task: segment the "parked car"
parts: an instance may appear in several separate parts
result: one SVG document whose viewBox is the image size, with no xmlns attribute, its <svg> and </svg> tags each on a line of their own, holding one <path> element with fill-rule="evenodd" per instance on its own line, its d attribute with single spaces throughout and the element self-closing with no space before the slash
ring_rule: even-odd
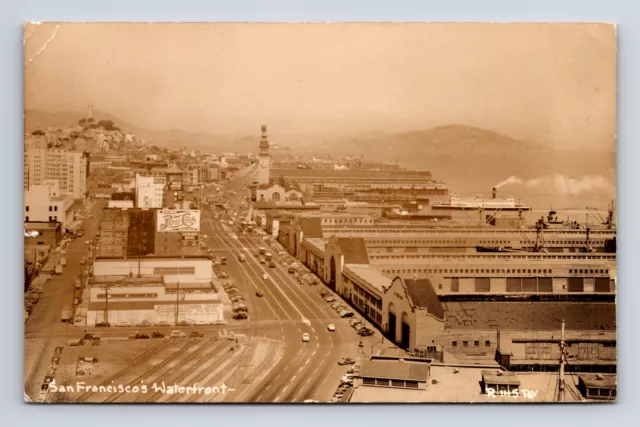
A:
<svg viewBox="0 0 640 427">
<path fill-rule="evenodd" d="M 355 364 L 355 361 L 352 359 L 348 357 L 344 358 L 343 358 L 338 361 L 338 365 L 344 366 L 345 365 L 351 365 Z"/>
<path fill-rule="evenodd" d="M 288 272 L 291 274 L 293 274 L 295 271 L 294 267 L 290 266 L 288 269 Z"/>
<path fill-rule="evenodd" d="M 233 314 L 233 319 L 239 320 L 243 320 L 248 319 L 248 315 L 246 313 L 242 312 L 237 312 Z"/>
<path fill-rule="evenodd" d="M 121 321 L 117 323 L 117 327 L 129 327 L 131 326 L 130 322 L 126 321 Z"/>
<path fill-rule="evenodd" d="M 196 331 L 192 331 L 189 335 L 189 338 L 200 338 L 204 337 L 204 334 L 201 332 Z"/>
<path fill-rule="evenodd" d="M 170 338 L 186 338 L 187 336 L 185 333 L 178 330 L 171 331 Z"/>
<path fill-rule="evenodd" d="M 164 338 L 165 335 L 162 333 L 158 331 L 154 331 L 151 336 L 153 338 Z"/>
</svg>

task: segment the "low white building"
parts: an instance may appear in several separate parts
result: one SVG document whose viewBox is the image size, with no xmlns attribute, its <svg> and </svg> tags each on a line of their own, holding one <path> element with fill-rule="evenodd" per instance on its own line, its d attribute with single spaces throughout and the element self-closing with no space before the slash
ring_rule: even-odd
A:
<svg viewBox="0 0 640 427">
<path fill-rule="evenodd" d="M 99 276 L 95 276 L 90 291 L 90 299 L 87 314 L 87 325 L 92 326 L 105 322 L 115 326 L 126 323 L 132 326 L 144 324 L 161 324 L 174 325 L 184 321 L 193 324 L 216 324 L 223 323 L 223 304 L 211 283 L 167 282 L 166 278 L 171 276 L 145 276 L 141 277 L 119 276 Z"/>
<path fill-rule="evenodd" d="M 165 283 L 175 283 L 210 284 L 213 279 L 212 262 L 209 258 L 201 256 L 185 256 L 178 258 L 170 256 L 147 256 L 139 258 L 97 257 L 94 263 L 94 276 L 125 276 L 129 275 L 133 277 L 162 276 Z"/>
<path fill-rule="evenodd" d="M 24 192 L 24 209 L 23 216 L 24 222 L 61 222 L 63 230 L 71 226 L 74 219 L 73 207 L 74 199 L 72 194 L 59 194 L 57 183 L 54 181 L 43 185 L 39 185 L 31 186 L 28 190 Z"/>
</svg>

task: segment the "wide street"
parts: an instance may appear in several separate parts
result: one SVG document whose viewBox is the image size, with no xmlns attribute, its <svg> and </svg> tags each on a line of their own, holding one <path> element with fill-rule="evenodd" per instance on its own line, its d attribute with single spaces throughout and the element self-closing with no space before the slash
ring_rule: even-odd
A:
<svg viewBox="0 0 640 427">
<path fill-rule="evenodd" d="M 87 255 L 87 246 L 85 242 L 94 238 L 98 230 L 100 203 L 96 203 L 90 215 L 84 222 L 85 236 L 72 240 L 66 249 L 67 255 L 67 263 L 61 275 L 52 275 L 44 286 L 44 291 L 25 325 L 25 349 L 24 353 L 25 393 L 34 399 L 40 391 L 40 387 L 49 369 L 55 346 L 64 345 L 67 339 L 81 336 L 82 332 L 70 324 L 61 322 L 61 313 L 64 306 L 73 304 L 75 279 L 79 276 L 83 268 L 80 264 L 82 258 Z"/>
<path fill-rule="evenodd" d="M 347 367 L 337 365 L 339 359 L 346 356 L 355 358 L 360 338 L 344 319 L 340 318 L 319 295 L 320 286 L 301 285 L 283 267 L 278 256 L 274 254 L 275 269 L 260 263 L 253 254 L 266 245 L 260 236 L 248 235 L 239 236 L 232 228 L 222 223 L 238 212 L 240 200 L 248 194 L 245 179 L 234 179 L 227 188 L 237 193 L 227 200 L 231 216 L 223 215 L 216 219 L 213 209 L 203 204 L 202 211 L 201 232 L 208 236 L 207 245 L 218 256 L 227 256 L 227 264 L 224 268 L 245 297 L 250 308 L 250 327 L 252 333 L 283 341 L 285 346 L 282 358 L 253 388 L 253 393 L 243 398 L 247 401 L 264 402 L 298 402 L 308 399 L 329 401 Z M 303 343 L 301 335 L 306 332 L 310 335 L 310 342 Z M 246 255 L 246 262 L 240 262 L 237 256 L 242 253 Z M 336 325 L 336 331 L 331 332 L 326 328 L 330 324 Z M 367 338 L 365 348 L 371 346 L 372 338 Z M 255 296 L 258 289 L 263 293 L 263 297 Z M 267 280 L 262 279 L 264 274 L 268 276 Z"/>
<path fill-rule="evenodd" d="M 112 373 L 110 378 L 132 383 L 141 379 L 148 381 L 168 379 L 202 382 L 206 378 L 226 381 L 236 385 L 236 392 L 212 397 L 190 396 L 187 401 L 274 402 L 300 402 L 306 400 L 329 401 L 348 367 L 336 364 L 343 357 L 356 358 L 360 339 L 366 354 L 371 352 L 373 344 L 380 342 L 380 336 L 361 338 L 318 294 L 325 285 L 312 286 L 298 283 L 281 263 L 282 257 L 274 254 L 275 268 L 270 268 L 253 255 L 262 247 L 269 248 L 262 236 L 252 233 L 240 235 L 228 224 L 235 214 L 239 219 L 242 202 L 248 195 L 246 174 L 229 181 L 223 194 L 223 201 L 230 207 L 227 213 L 201 202 L 201 237 L 206 235 L 205 244 L 219 258 L 227 257 L 227 265 L 221 266 L 244 297 L 249 310 L 249 318 L 245 320 L 227 319 L 226 325 L 188 327 L 185 332 L 196 331 L 204 333 L 203 340 L 180 342 L 168 340 L 148 340 L 149 350 L 140 350 L 130 364 Z M 84 336 L 85 332 L 98 333 L 106 346 L 111 341 L 114 349 L 131 347 L 133 352 L 140 344 L 126 340 L 133 331 L 150 333 L 157 330 L 167 335 L 176 327 L 88 328 L 60 322 L 61 309 L 74 300 L 73 284 L 83 268 L 79 262 L 87 253 L 86 241 L 94 238 L 97 231 L 100 205 L 96 204 L 91 217 L 85 223 L 85 236 L 74 240 L 67 246 L 67 264 L 61 276 L 53 275 L 45 285 L 41 298 L 25 326 L 25 391 L 34 401 L 49 370 L 55 347 Z M 85 393 L 66 397 L 74 401 L 161 401 L 167 397 L 160 396 L 133 397 L 126 394 Z M 228 331 L 246 337 L 237 344 L 233 358 L 228 345 L 216 338 Z M 59 371 L 55 374 L 59 382 L 65 376 L 73 377 L 73 372 Z M 70 356 L 84 347 L 67 347 Z M 310 342 L 302 342 L 302 333 L 310 334 Z M 205 189 L 199 195 L 203 201 L 210 193 Z M 247 260 L 240 263 L 238 254 L 244 254 Z M 328 324 L 335 324 L 336 331 L 328 331 Z M 171 401 L 186 401 L 178 396 Z"/>
</svg>

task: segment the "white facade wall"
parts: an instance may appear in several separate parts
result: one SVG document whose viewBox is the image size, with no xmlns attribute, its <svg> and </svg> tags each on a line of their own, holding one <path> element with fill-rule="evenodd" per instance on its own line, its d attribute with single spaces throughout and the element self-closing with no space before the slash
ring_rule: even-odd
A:
<svg viewBox="0 0 640 427">
<path fill-rule="evenodd" d="M 146 258 L 142 259 L 97 259 L 94 263 L 94 276 L 118 276 L 127 275 L 131 273 L 136 276 L 140 274 L 141 276 L 162 275 L 166 283 L 175 283 L 179 282 L 188 283 L 208 283 L 213 279 L 212 270 L 212 261 L 205 258 Z"/>
<path fill-rule="evenodd" d="M 57 185 L 39 185 L 37 186 L 31 186 L 29 190 L 25 191 L 24 196 L 23 221 L 28 222 L 39 222 L 56 221 L 61 223 L 63 229 L 69 226 L 73 221 L 73 197 L 69 194 L 57 194 Z"/>
<path fill-rule="evenodd" d="M 128 322 L 133 326 L 145 321 L 153 324 L 163 322 L 172 325 L 177 321 L 216 323 L 223 322 L 223 305 L 220 300 L 218 294 L 212 291 L 196 291 L 166 292 L 163 285 L 149 286 L 117 286 L 109 287 L 108 305 L 105 297 L 106 287 L 99 284 L 91 288 L 89 309 L 87 313 L 87 325 L 92 326 L 107 319 L 111 325 L 117 325 L 121 322 Z M 136 295 L 145 295 L 145 297 L 136 297 Z M 126 302 L 126 308 L 121 304 Z"/>
</svg>

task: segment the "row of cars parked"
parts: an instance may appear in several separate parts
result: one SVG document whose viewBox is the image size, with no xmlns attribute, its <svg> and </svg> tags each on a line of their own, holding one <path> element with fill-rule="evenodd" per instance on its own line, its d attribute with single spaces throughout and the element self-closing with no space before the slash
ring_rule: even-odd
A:
<svg viewBox="0 0 640 427">
<path fill-rule="evenodd" d="M 37 402 L 41 403 L 45 402 L 48 394 L 49 385 L 54 379 L 56 371 L 59 365 L 60 360 L 64 347 L 60 346 L 57 346 L 54 351 L 51 361 L 49 369 L 46 374 L 43 382 L 41 386 L 40 392 L 37 398 Z"/>
<path fill-rule="evenodd" d="M 244 320 L 248 319 L 248 307 L 244 297 L 233 283 L 232 281 L 228 280 L 224 281 L 222 285 L 224 289 L 229 297 L 232 304 L 232 318 L 236 320 Z"/>
<path fill-rule="evenodd" d="M 270 236 L 266 236 L 262 238 L 271 248 L 275 254 L 282 256 L 286 255 L 288 253 L 284 247 L 278 242 Z"/>
<path fill-rule="evenodd" d="M 312 273 L 308 269 L 308 268 L 301 263 L 297 261 L 284 259 L 281 264 L 286 268 L 287 268 L 289 273 L 297 280 L 299 284 L 306 284 L 312 286 L 320 284 L 319 278 Z"/>
<path fill-rule="evenodd" d="M 336 403 L 343 402 L 348 400 L 350 390 L 353 386 L 353 379 L 356 369 L 354 365 L 355 361 L 349 358 L 343 358 L 337 363 L 340 365 L 348 365 L 349 367 L 345 375 L 341 379 L 340 383 L 333 396 L 331 402 Z"/>
<path fill-rule="evenodd" d="M 374 331 L 366 326 L 361 320 L 357 319 L 351 319 L 350 322 L 350 326 L 354 328 L 359 335 L 364 336 L 370 336 L 374 335 Z"/>
<path fill-rule="evenodd" d="M 108 327 L 112 326 L 119 327 L 158 327 L 179 326 L 183 327 L 200 326 L 208 326 L 225 324 L 224 321 L 211 322 L 206 320 L 181 320 L 176 323 L 165 321 L 152 322 L 148 320 L 141 320 L 143 321 L 133 324 L 128 321 L 120 321 L 113 324 L 105 322 L 100 322 L 96 323 L 95 327 Z"/>
<path fill-rule="evenodd" d="M 142 332 L 137 332 L 129 336 L 129 339 L 135 340 L 140 339 L 161 339 L 165 337 L 165 335 L 159 331 L 155 331 L 150 334 Z M 184 332 L 178 330 L 174 330 L 169 334 L 169 338 L 173 339 L 178 338 L 200 338 L 204 337 L 204 333 L 197 331 L 191 331 L 188 335 Z"/>
<path fill-rule="evenodd" d="M 335 310 L 339 314 L 341 318 L 351 318 L 355 316 L 355 315 L 346 304 L 338 301 L 336 299 L 329 290 L 322 288 L 319 293 L 322 299 L 326 302 L 331 304 L 331 308 Z"/>
</svg>

